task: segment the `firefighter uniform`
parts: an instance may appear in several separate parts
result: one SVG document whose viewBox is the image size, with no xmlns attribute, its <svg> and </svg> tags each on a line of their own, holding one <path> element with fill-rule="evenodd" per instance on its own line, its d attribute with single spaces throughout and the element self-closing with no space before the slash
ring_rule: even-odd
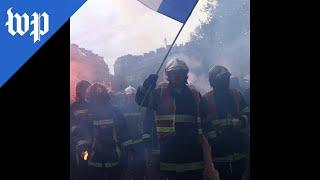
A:
<svg viewBox="0 0 320 180">
<path fill-rule="evenodd" d="M 177 180 L 186 179 L 202 179 L 202 175 L 204 168 L 203 154 L 201 146 L 198 141 L 200 133 L 202 135 L 202 128 L 200 119 L 202 106 L 201 94 L 193 88 L 187 85 L 183 82 L 178 91 L 169 80 L 170 83 L 164 83 L 153 89 L 148 94 L 148 87 L 154 86 L 154 81 L 152 75 L 146 79 L 144 86 L 138 88 L 136 99 L 137 103 L 141 105 L 155 110 L 155 116 L 157 137 L 160 145 L 160 165 L 161 179 Z M 178 71 L 185 70 L 185 78 L 188 71 L 188 68 L 183 61 L 176 59 L 167 63 L 166 72 Z M 149 86 L 145 85 L 153 81 Z M 180 74 L 177 78 L 181 78 Z"/>
<path fill-rule="evenodd" d="M 80 102 L 76 101 L 71 105 L 70 112 L 70 128 L 71 126 L 70 133 L 70 163 L 71 169 L 70 171 L 71 179 L 77 180 L 82 179 L 85 175 L 87 167 L 87 162 L 80 158 L 80 155 L 78 150 L 81 145 L 82 144 L 77 144 L 78 142 L 77 140 L 84 136 L 84 133 L 82 132 L 80 127 L 85 125 L 84 124 L 87 119 L 88 108 L 86 102 Z"/>
<path fill-rule="evenodd" d="M 127 126 L 125 120 L 124 116 L 120 112 L 120 111 L 113 107 L 107 109 L 102 107 L 91 107 L 90 113 L 92 121 L 93 139 L 91 150 L 91 155 L 88 164 L 92 167 L 91 169 L 93 177 L 90 178 L 95 179 L 102 179 L 106 176 L 110 179 L 118 179 L 121 177 L 120 170 L 123 170 L 119 167 L 124 165 L 120 164 L 123 160 L 122 156 L 126 150 L 124 149 L 130 145 L 131 145 L 131 142 Z"/>
<path fill-rule="evenodd" d="M 89 171 L 89 179 L 101 180 L 108 179 L 108 180 L 119 179 L 121 178 L 121 166 L 123 153 L 124 149 L 130 145 L 130 138 L 128 133 L 128 129 L 126 125 L 124 116 L 120 111 L 109 103 L 106 103 L 102 101 L 109 101 L 110 97 L 106 98 L 102 98 L 98 96 L 97 99 L 103 102 L 104 103 L 93 103 L 89 100 L 88 110 L 89 122 L 86 131 L 88 132 L 88 136 L 78 140 L 78 144 L 87 144 L 89 155 L 88 161 Z M 100 93 L 106 96 L 108 94 L 104 86 L 96 83 L 89 87 L 87 93 L 95 95 Z M 109 100 L 102 100 L 107 99 Z"/>
<path fill-rule="evenodd" d="M 125 89 L 124 98 L 124 102 L 121 107 L 122 111 L 124 114 L 128 128 L 130 137 L 130 146 L 127 148 L 126 157 L 127 162 L 125 163 L 127 167 L 127 172 L 126 179 L 135 180 L 143 180 L 145 176 L 146 162 L 145 157 L 145 153 L 142 135 L 142 114 L 139 107 L 134 100 L 136 89 L 130 86 Z"/>
<path fill-rule="evenodd" d="M 80 144 L 76 144 L 78 143 L 78 139 L 80 139 L 85 136 L 85 132 L 81 131 L 81 127 L 85 127 L 88 119 L 88 104 L 84 99 L 85 92 L 86 90 L 90 85 L 91 84 L 87 81 L 84 81 L 84 80 L 77 83 L 76 90 L 76 101 L 71 104 L 70 109 L 70 179 L 73 180 L 79 180 L 84 179 L 87 175 L 87 162 L 82 159 L 80 153 L 79 149 L 82 145 Z"/>
<path fill-rule="evenodd" d="M 221 180 L 241 180 L 246 168 L 246 158 L 249 147 L 249 109 L 240 92 L 236 90 L 228 88 L 220 89 L 218 84 L 212 84 L 212 82 L 218 75 L 225 76 L 226 84 L 229 76 L 231 75 L 225 67 L 219 66 L 214 66 L 209 73 L 210 82 L 214 90 L 207 93 L 204 96 L 208 114 L 207 119 L 215 128 L 216 136 L 209 138 L 209 142 L 213 145 L 214 149 L 213 153 L 214 161 L 219 172 Z"/>
</svg>

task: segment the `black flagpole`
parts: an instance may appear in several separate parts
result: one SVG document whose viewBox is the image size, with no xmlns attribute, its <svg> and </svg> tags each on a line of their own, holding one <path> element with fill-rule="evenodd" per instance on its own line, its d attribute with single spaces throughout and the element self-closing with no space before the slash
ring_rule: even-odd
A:
<svg viewBox="0 0 320 180">
<path fill-rule="evenodd" d="M 158 75 L 161 69 L 169 54 L 175 43 L 179 36 L 185 25 L 192 13 L 194 9 L 199 1 L 198 0 L 195 6 L 194 6 L 188 15 L 187 19 L 186 20 L 181 27 L 176 36 L 170 47 L 160 65 L 156 73 Z"/>
<path fill-rule="evenodd" d="M 175 43 L 183 29 L 185 25 L 192 13 L 194 9 L 199 1 L 197 1 L 197 2 L 193 7 L 191 11 L 190 11 L 186 20 L 181 27 L 176 36 L 170 47 L 161 63 L 156 73 L 158 75 L 160 71 L 168 56 Z M 149 87 L 141 103 L 142 106 L 146 98 L 150 93 L 151 91 L 151 87 Z"/>
</svg>

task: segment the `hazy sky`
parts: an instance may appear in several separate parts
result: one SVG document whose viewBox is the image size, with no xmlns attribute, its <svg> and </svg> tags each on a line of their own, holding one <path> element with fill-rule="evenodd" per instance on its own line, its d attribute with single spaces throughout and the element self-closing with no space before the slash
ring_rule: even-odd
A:
<svg viewBox="0 0 320 180">
<path fill-rule="evenodd" d="M 117 57 L 128 54 L 133 54 L 138 55 L 155 49 L 164 45 L 164 38 L 167 38 L 168 44 L 170 44 L 178 31 L 182 24 L 149 9 L 136 0 L 88 0 L 71 18 L 71 43 L 75 43 L 82 47 L 92 51 L 97 54 L 103 56 L 111 71 L 113 74 L 113 64 Z M 177 41 L 178 44 L 189 40 L 190 34 L 200 22 L 199 20 L 206 20 L 206 14 L 200 10 L 207 1 L 208 0 L 199 0 L 199 2 L 185 27 L 178 40 Z"/>
</svg>

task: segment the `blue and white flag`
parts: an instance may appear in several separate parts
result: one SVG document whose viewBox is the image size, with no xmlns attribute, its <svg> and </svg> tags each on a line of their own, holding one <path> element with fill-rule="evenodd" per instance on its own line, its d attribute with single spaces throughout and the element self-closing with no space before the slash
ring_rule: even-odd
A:
<svg viewBox="0 0 320 180">
<path fill-rule="evenodd" d="M 153 10 L 162 14 L 178 21 L 184 24 L 187 20 L 195 5 L 197 4 L 198 0 L 137 0 L 139 1 L 146 6 Z"/>
</svg>

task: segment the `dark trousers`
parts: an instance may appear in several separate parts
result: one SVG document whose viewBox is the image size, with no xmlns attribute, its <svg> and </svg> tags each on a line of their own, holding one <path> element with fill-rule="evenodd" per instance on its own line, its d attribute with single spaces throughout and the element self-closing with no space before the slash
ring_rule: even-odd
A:
<svg viewBox="0 0 320 180">
<path fill-rule="evenodd" d="M 127 167 L 126 168 L 127 180 L 142 180 L 145 178 L 146 172 L 146 159 L 145 154 L 144 147 L 142 143 L 140 145 L 140 143 L 132 146 L 126 157 L 126 161 L 127 161 L 126 165 Z"/>
<path fill-rule="evenodd" d="M 203 170 L 198 170 L 200 171 L 190 171 L 178 173 L 179 172 L 164 171 L 160 171 L 160 179 L 163 180 L 203 180 Z"/>
<path fill-rule="evenodd" d="M 148 164 L 146 168 L 146 180 L 160 180 L 160 158 L 158 154 L 153 155 L 151 154 L 150 153 L 149 161 L 146 163 Z"/>
<path fill-rule="evenodd" d="M 227 163 L 215 163 L 215 168 L 219 171 L 220 179 L 221 180 L 242 180 L 243 177 L 246 169 L 246 159 L 241 159 L 241 160 L 233 162 Z"/>
<path fill-rule="evenodd" d="M 146 168 L 145 164 L 136 164 L 132 163 L 132 165 L 131 162 L 129 166 L 127 166 L 126 171 L 125 180 L 143 180 L 145 177 L 146 172 Z M 132 160 L 130 161 L 132 162 Z"/>
<path fill-rule="evenodd" d="M 120 180 L 121 178 L 121 169 L 118 167 L 107 168 L 103 168 L 93 167 L 89 166 L 89 175 L 87 180 Z"/>
<path fill-rule="evenodd" d="M 88 179 L 89 172 L 88 171 L 88 166 L 87 161 L 81 160 L 80 158 L 77 162 L 76 158 L 71 158 L 70 161 L 70 180 L 84 180 Z"/>
</svg>

